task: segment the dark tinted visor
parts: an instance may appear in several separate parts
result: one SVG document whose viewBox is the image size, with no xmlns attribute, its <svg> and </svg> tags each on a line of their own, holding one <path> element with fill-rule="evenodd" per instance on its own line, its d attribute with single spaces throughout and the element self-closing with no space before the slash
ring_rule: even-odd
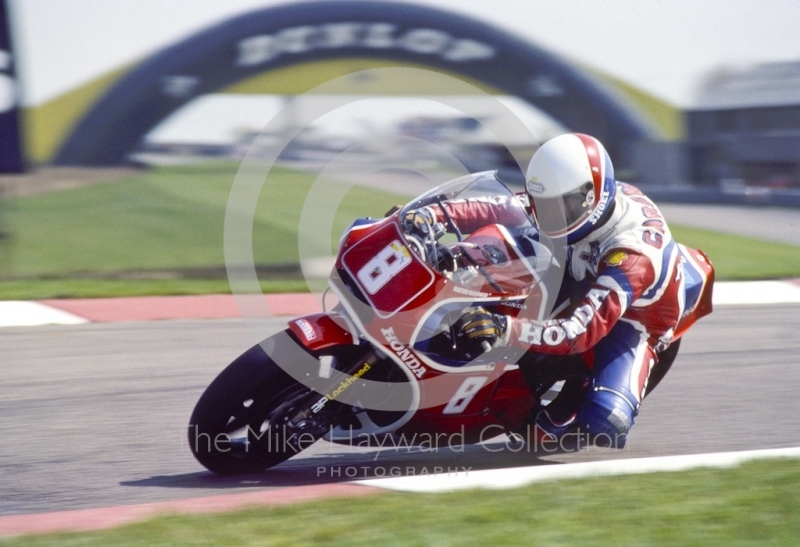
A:
<svg viewBox="0 0 800 547">
<path fill-rule="evenodd" d="M 532 202 L 536 220 L 540 230 L 546 233 L 555 233 L 573 228 L 581 223 L 591 215 L 593 202 L 593 195 L 589 197 L 593 187 L 592 182 L 587 182 L 578 189 L 571 192 L 555 198 L 533 198 Z"/>
</svg>

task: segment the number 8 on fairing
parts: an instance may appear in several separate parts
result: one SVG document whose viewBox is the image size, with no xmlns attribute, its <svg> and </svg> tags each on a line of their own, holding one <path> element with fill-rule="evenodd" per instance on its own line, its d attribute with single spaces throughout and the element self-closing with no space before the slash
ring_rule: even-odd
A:
<svg viewBox="0 0 800 547">
<path fill-rule="evenodd" d="M 373 258 L 366 263 L 357 273 L 357 277 L 366 291 L 372 296 L 376 293 L 398 273 L 404 268 L 412 262 L 408 249 L 399 242 L 395 240 L 383 249 Z"/>
<path fill-rule="evenodd" d="M 463 412 L 488 379 L 486 376 L 467 377 L 443 410 L 443 414 L 459 414 Z"/>
</svg>

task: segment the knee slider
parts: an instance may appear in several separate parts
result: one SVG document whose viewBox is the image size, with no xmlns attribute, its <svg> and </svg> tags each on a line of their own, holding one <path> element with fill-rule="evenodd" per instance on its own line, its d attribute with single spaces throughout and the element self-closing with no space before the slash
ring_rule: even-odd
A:
<svg viewBox="0 0 800 547">
<path fill-rule="evenodd" d="M 627 399 L 613 392 L 602 390 L 592 390 L 580 410 L 578 418 L 581 428 L 589 432 L 594 437 L 596 445 L 621 448 L 625 446 L 627 434 L 634 422 L 634 411 Z"/>
</svg>

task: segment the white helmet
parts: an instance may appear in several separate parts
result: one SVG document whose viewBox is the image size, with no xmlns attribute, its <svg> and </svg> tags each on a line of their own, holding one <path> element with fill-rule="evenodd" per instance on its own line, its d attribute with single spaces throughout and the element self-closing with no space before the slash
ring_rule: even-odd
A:
<svg viewBox="0 0 800 547">
<path fill-rule="evenodd" d="M 532 214 L 541 232 L 552 238 L 566 237 L 569 244 L 575 243 L 588 235 L 611 211 L 616 189 L 613 166 L 608 154 L 599 140 L 587 135 L 575 133 L 561 135 L 546 142 L 535 153 L 527 169 L 526 190 L 530 201 Z"/>
</svg>

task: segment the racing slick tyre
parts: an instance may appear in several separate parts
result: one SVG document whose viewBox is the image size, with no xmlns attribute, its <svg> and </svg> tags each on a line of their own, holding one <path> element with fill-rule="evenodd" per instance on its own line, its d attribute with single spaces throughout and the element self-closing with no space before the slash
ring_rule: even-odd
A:
<svg viewBox="0 0 800 547">
<path fill-rule="evenodd" d="M 207 388 L 198 401 L 191 416 L 188 433 L 190 447 L 196 459 L 210 471 L 222 474 L 248 473 L 257 472 L 281 463 L 309 446 L 325 433 L 325 427 L 319 425 L 326 416 L 317 416 L 314 423 L 288 423 L 313 392 L 290 376 L 267 355 L 260 345 L 256 345 L 241 355 L 223 370 Z M 285 332 L 273 337 L 278 343 Z"/>
</svg>

